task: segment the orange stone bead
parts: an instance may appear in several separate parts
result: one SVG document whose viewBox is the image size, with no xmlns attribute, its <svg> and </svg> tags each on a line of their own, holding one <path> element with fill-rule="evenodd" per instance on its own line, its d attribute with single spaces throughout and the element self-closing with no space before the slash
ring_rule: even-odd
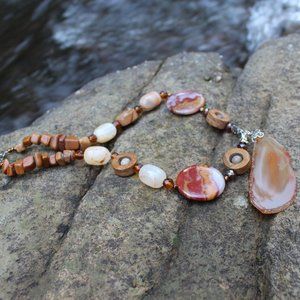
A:
<svg viewBox="0 0 300 300">
<path fill-rule="evenodd" d="M 7 176 L 11 177 L 15 175 L 16 175 L 15 169 L 14 168 L 14 164 L 12 163 L 13 164 L 9 164 L 7 168 L 7 171 L 6 172 Z"/>
<path fill-rule="evenodd" d="M 58 148 L 61 152 L 62 151 L 65 149 L 65 140 L 66 136 L 62 134 L 63 135 L 59 135 L 58 140 Z"/>
<path fill-rule="evenodd" d="M 48 168 L 50 165 L 49 159 L 49 155 L 46 153 L 42 153 L 41 155 L 42 157 L 43 167 Z"/>
<path fill-rule="evenodd" d="M 38 153 L 38 152 L 34 154 L 34 158 L 37 169 L 38 167 L 39 169 L 43 167 L 43 162 L 41 153 Z"/>
<path fill-rule="evenodd" d="M 43 134 L 41 137 L 41 141 L 40 139 L 41 144 L 47 147 L 48 146 L 49 146 L 51 138 L 51 135 L 47 134 Z"/>
<path fill-rule="evenodd" d="M 4 159 L 2 163 L 2 172 L 5 174 L 7 174 L 7 169 L 10 163 L 9 163 L 8 159 Z"/>
<path fill-rule="evenodd" d="M 25 147 L 28 147 L 32 145 L 31 138 L 31 136 L 28 136 L 24 137 L 22 142 Z"/>
<path fill-rule="evenodd" d="M 55 135 L 51 137 L 50 144 L 51 149 L 55 150 L 56 152 L 58 149 L 58 143 L 59 135 Z"/>
<path fill-rule="evenodd" d="M 125 110 L 115 119 L 123 126 L 127 126 L 131 124 L 137 120 L 139 115 L 135 109 L 131 109 L 129 108 Z"/>
<path fill-rule="evenodd" d="M 24 160 L 21 159 L 17 160 L 14 164 L 15 170 L 17 175 L 23 175 L 25 172 L 23 165 L 23 161 Z"/>
<path fill-rule="evenodd" d="M 56 156 L 57 155 L 53 154 L 49 156 L 49 163 L 51 167 L 54 166 L 58 165 L 57 164 L 56 160 Z"/>
<path fill-rule="evenodd" d="M 31 137 L 31 143 L 36 145 L 40 144 L 40 142 L 41 136 L 39 134 L 33 133 Z"/>
</svg>

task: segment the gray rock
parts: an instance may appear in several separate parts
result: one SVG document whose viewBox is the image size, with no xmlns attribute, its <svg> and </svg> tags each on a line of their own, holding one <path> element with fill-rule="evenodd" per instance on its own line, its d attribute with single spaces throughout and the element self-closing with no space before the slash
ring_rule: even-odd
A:
<svg viewBox="0 0 300 300">
<path fill-rule="evenodd" d="M 131 299 L 135 298 L 160 299 L 231 299 L 300 298 L 299 205 L 294 205 L 285 212 L 272 217 L 264 217 L 247 202 L 247 176 L 241 176 L 237 181 L 230 183 L 221 198 L 211 203 L 190 203 L 175 193 L 162 190 L 153 190 L 142 185 L 136 176 L 125 178 L 116 177 L 109 165 L 102 169 L 89 167 L 80 162 L 75 165 L 34 173 L 3 183 L 0 192 L 1 229 L 0 240 L 0 299 Z M 81 136 L 88 134 L 99 124 L 113 119 L 117 113 L 127 106 L 134 106 L 142 93 L 153 90 L 197 89 L 204 94 L 210 106 L 228 111 L 236 122 L 250 129 L 260 128 L 273 135 L 288 148 L 294 160 L 294 168 L 299 171 L 299 138 L 300 36 L 294 35 L 265 44 L 254 54 L 237 80 L 224 66 L 217 53 L 181 54 L 160 62 L 150 62 L 128 70 L 106 76 L 87 85 L 66 100 L 61 107 L 43 116 L 30 127 L 2 137 L 0 143 L 1 149 L 15 143 L 24 135 L 31 132 L 74 132 Z M 221 133 L 208 126 L 202 116 L 196 115 L 184 118 L 173 115 L 163 105 L 158 109 L 145 115 L 136 125 L 129 128 L 115 141 L 108 145 L 111 150 L 136 152 L 141 163 L 151 163 L 162 167 L 172 179 L 183 167 L 199 162 L 209 163 L 222 169 L 222 153 L 238 141 L 233 136 Z"/>
</svg>

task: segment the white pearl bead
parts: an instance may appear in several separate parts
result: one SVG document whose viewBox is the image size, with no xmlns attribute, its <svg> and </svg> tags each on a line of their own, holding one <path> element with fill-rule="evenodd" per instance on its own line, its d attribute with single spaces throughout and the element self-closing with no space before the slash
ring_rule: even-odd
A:
<svg viewBox="0 0 300 300">
<path fill-rule="evenodd" d="M 154 91 L 146 94 L 140 98 L 140 104 L 142 108 L 146 111 L 149 111 L 160 105 L 160 104 L 162 100 L 160 94 Z"/>
<path fill-rule="evenodd" d="M 243 158 L 242 157 L 241 155 L 237 154 L 233 156 L 232 155 L 231 161 L 233 164 L 237 164 L 241 162 Z"/>
<path fill-rule="evenodd" d="M 103 165 L 107 164 L 110 160 L 111 158 L 111 154 L 107 148 L 100 146 L 91 146 L 86 149 L 84 153 L 84 159 L 87 164 L 92 165 Z"/>
<path fill-rule="evenodd" d="M 117 133 L 117 130 L 115 126 L 111 123 L 105 123 L 101 125 L 94 130 L 94 133 L 97 137 L 97 142 L 102 143 L 108 142 L 109 141 L 115 137 Z"/>
<path fill-rule="evenodd" d="M 126 157 L 125 157 L 120 161 L 120 165 L 126 165 L 130 163 L 131 162 L 130 158 Z"/>
<path fill-rule="evenodd" d="M 142 182 L 147 185 L 153 188 L 161 188 L 163 185 L 164 180 L 168 177 L 167 176 L 165 172 L 161 169 L 155 166 L 150 164 L 146 164 L 140 169 L 139 173 L 139 177 Z"/>
</svg>

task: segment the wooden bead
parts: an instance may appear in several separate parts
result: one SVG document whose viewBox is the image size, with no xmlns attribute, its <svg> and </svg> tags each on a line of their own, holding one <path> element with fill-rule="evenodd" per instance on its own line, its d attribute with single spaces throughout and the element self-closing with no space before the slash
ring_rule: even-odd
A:
<svg viewBox="0 0 300 300">
<path fill-rule="evenodd" d="M 75 136 L 66 136 L 65 139 L 65 150 L 78 150 L 80 148 L 79 139 Z"/>
<path fill-rule="evenodd" d="M 227 168 L 232 170 L 237 174 L 239 175 L 244 173 L 249 170 L 249 169 L 251 165 L 251 159 L 250 155 L 245 149 L 239 148 L 231 148 L 225 153 L 223 157 L 223 161 L 225 165 Z"/>
<path fill-rule="evenodd" d="M 62 151 L 65 149 L 65 140 L 66 136 L 62 134 L 63 135 L 59 135 L 58 140 L 58 148 L 61 152 Z"/>
<path fill-rule="evenodd" d="M 57 164 L 56 160 L 56 156 L 57 155 L 53 154 L 49 156 L 49 163 L 51 167 L 54 166 L 58 165 Z"/>
<path fill-rule="evenodd" d="M 80 147 L 81 150 L 84 151 L 89 147 L 93 144 L 92 143 L 88 137 L 84 137 L 79 139 Z"/>
<path fill-rule="evenodd" d="M 31 143 L 36 145 L 40 144 L 40 142 L 41 136 L 39 134 L 33 133 L 31 137 Z"/>
<path fill-rule="evenodd" d="M 50 164 L 49 160 L 49 156 L 48 153 L 42 153 L 41 155 L 42 157 L 43 167 L 48 168 L 49 168 Z"/>
<path fill-rule="evenodd" d="M 47 147 L 49 146 L 51 139 L 52 136 L 49 134 L 42 134 L 40 142 L 41 142 L 41 144 Z"/>
<path fill-rule="evenodd" d="M 34 168 L 35 170 L 36 164 L 33 156 L 28 156 L 23 159 L 23 165 L 25 172 L 30 171 L 32 171 Z"/>
<path fill-rule="evenodd" d="M 4 159 L 2 163 L 2 172 L 5 174 L 7 174 L 7 169 L 10 163 L 9 163 L 8 159 Z"/>
<path fill-rule="evenodd" d="M 130 176 L 134 174 L 135 172 L 134 168 L 137 163 L 137 156 L 134 154 L 136 153 L 128 152 L 127 153 L 123 153 L 114 155 L 112 155 L 112 159 L 111 164 L 114 170 L 116 175 L 123 177 Z"/>
<path fill-rule="evenodd" d="M 137 120 L 138 118 L 138 112 L 137 114 L 136 110 L 128 108 L 129 109 L 124 110 L 116 119 L 118 121 L 119 121 L 122 126 L 127 126 L 131 124 Z"/>
<path fill-rule="evenodd" d="M 50 144 L 50 148 L 56 151 L 58 150 L 58 143 L 59 135 L 55 135 L 51 137 Z"/>
<path fill-rule="evenodd" d="M 21 143 L 19 144 L 14 147 L 17 152 L 20 153 L 25 151 L 26 149 L 26 147 L 22 144 L 24 143 Z"/>
<path fill-rule="evenodd" d="M 31 136 L 27 136 L 25 137 L 24 137 L 22 142 L 24 146 L 24 147 L 28 147 L 32 145 L 31 138 Z"/>
<path fill-rule="evenodd" d="M 55 154 L 55 158 L 58 165 L 62 166 L 66 165 L 66 163 L 64 159 L 63 153 L 62 152 L 58 152 Z"/>
<path fill-rule="evenodd" d="M 12 163 L 10 164 L 9 164 L 7 168 L 6 175 L 10 177 L 15 176 L 16 174 L 14 167 L 14 164 Z"/>
<path fill-rule="evenodd" d="M 15 170 L 17 175 L 23 175 L 25 172 L 23 165 L 23 161 L 24 160 L 21 159 L 17 160 L 14 164 Z"/>
<path fill-rule="evenodd" d="M 43 162 L 41 153 L 38 152 L 34 154 L 34 158 L 37 169 L 38 167 L 39 169 L 43 167 Z"/>
<path fill-rule="evenodd" d="M 230 122 L 230 118 L 228 114 L 217 109 L 209 109 L 208 113 L 206 117 L 206 121 L 212 126 L 219 129 L 225 129 L 228 123 Z"/>
</svg>

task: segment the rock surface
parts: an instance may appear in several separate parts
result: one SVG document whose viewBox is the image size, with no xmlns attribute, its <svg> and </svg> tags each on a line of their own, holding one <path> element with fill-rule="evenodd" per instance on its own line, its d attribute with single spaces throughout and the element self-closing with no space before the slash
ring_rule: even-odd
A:
<svg viewBox="0 0 300 300">
<path fill-rule="evenodd" d="M 0 298 L 7 299 L 216 299 L 264 299 L 268 298 L 287 299 L 300 298 L 299 202 L 283 213 L 272 217 L 263 216 L 250 205 L 247 199 L 247 175 L 230 184 L 218 200 L 208 203 L 189 203 L 176 193 L 152 189 L 142 185 L 137 177 L 123 178 L 115 176 L 109 165 L 101 169 L 78 163 L 67 167 L 51 169 L 8 181 L 3 176 L 0 192 Z M 95 80 L 78 91 L 63 103 L 61 107 L 41 117 L 32 126 L 1 137 L 0 150 L 16 143 L 26 134 L 33 132 L 72 133 L 82 136 L 90 133 L 100 124 L 111 121 L 124 107 L 136 105 L 141 94 L 154 90 L 178 91 L 184 89 L 198 90 L 206 97 L 209 106 L 226 110 L 236 122 L 250 129 L 260 128 L 277 138 L 291 153 L 295 170 L 299 171 L 299 144 L 300 36 L 293 35 L 266 44 L 254 54 L 237 80 L 224 66 L 219 56 L 212 53 L 180 54 L 161 62 L 151 62 Z M 200 162 L 207 162 L 221 169 L 223 151 L 236 143 L 235 137 L 222 134 L 207 125 L 204 119 L 198 115 L 183 117 L 172 115 L 164 105 L 158 109 L 145 115 L 136 125 L 129 128 L 114 142 L 109 143 L 110 150 L 136 152 L 141 162 L 160 166 L 172 179 L 183 167 Z"/>
</svg>

